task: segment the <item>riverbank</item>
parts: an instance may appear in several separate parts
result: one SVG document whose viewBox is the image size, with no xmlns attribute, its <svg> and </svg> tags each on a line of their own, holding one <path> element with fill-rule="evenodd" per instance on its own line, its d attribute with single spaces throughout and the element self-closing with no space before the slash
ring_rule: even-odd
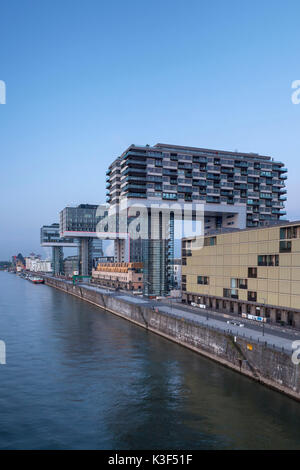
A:
<svg viewBox="0 0 300 470">
<path fill-rule="evenodd" d="M 300 383 L 298 370 L 299 366 L 293 364 L 290 353 L 284 350 L 280 351 L 270 347 L 265 343 L 247 339 L 209 326 L 205 325 L 181 315 L 162 312 L 159 308 L 154 310 L 129 296 L 117 297 L 101 289 L 83 285 L 76 285 L 57 278 L 45 277 L 45 283 L 50 286 L 61 290 L 93 304 L 125 319 L 141 327 L 175 342 L 255 380 L 295 399 L 300 401 Z"/>
</svg>

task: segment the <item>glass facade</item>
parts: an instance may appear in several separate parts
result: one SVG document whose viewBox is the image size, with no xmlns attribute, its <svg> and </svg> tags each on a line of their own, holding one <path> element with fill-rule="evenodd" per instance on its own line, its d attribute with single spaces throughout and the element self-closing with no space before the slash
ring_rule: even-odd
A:
<svg viewBox="0 0 300 470">
<path fill-rule="evenodd" d="M 97 264 L 97 259 L 103 257 L 102 240 L 97 238 L 97 225 L 101 218 L 101 216 L 97 216 L 97 205 L 85 204 L 81 204 L 76 207 L 67 207 L 62 210 L 60 214 L 60 228 L 62 233 L 67 235 L 69 231 L 75 239 L 79 242 L 79 270 L 81 275 L 90 275 L 93 267 Z"/>
</svg>

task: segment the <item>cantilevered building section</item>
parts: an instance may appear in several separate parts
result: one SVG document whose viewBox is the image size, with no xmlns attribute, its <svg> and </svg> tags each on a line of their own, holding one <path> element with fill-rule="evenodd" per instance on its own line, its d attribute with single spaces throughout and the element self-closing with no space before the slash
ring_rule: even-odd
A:
<svg viewBox="0 0 300 470">
<path fill-rule="evenodd" d="M 271 157 L 250 153 L 229 152 L 209 149 L 163 144 L 153 146 L 131 146 L 111 164 L 107 172 L 107 200 L 112 206 L 127 200 L 133 203 L 140 201 L 149 207 L 155 203 L 165 202 L 178 204 L 182 208 L 188 204 L 202 204 L 204 212 L 204 224 L 203 231 L 207 233 L 212 230 L 230 228 L 258 227 L 278 220 L 286 214 L 284 210 L 286 170 L 283 163 L 274 161 Z M 125 250 L 125 241 L 121 240 L 115 243 L 116 261 L 126 261 L 125 257 L 128 251 L 131 255 L 130 260 L 144 262 L 144 280 L 145 290 L 151 285 L 153 294 L 160 295 L 167 292 L 171 287 L 170 265 L 174 256 L 174 237 L 170 210 L 169 238 L 168 243 L 162 240 L 135 241 L 131 243 L 129 249 Z M 157 287 L 153 287 L 153 279 L 157 279 Z"/>
<path fill-rule="evenodd" d="M 63 273 L 63 247 L 77 247 L 78 243 L 72 238 L 61 238 L 60 233 L 60 226 L 58 223 L 54 223 L 50 225 L 45 225 L 41 227 L 40 234 L 40 240 L 41 246 L 46 247 L 52 247 L 52 270 L 55 275 Z"/>
<path fill-rule="evenodd" d="M 103 255 L 102 246 L 102 240 L 99 240 L 96 229 L 100 218 L 97 214 L 98 205 L 85 204 L 81 204 L 76 207 L 65 207 L 60 213 L 60 225 L 61 237 L 66 238 L 73 237 L 79 243 L 79 267 L 81 275 L 89 275 L 92 273 L 93 263 L 93 259 L 99 258 Z"/>
</svg>

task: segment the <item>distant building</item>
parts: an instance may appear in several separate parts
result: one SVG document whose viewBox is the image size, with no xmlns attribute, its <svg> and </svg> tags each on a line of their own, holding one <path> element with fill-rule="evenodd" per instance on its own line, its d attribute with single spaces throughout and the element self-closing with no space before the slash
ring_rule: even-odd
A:
<svg viewBox="0 0 300 470">
<path fill-rule="evenodd" d="M 41 260 L 39 256 L 33 254 L 30 256 L 25 258 L 26 268 L 26 270 L 33 272 L 43 272 L 48 273 L 52 272 L 51 260 Z"/>
<path fill-rule="evenodd" d="M 25 260 L 21 253 L 19 253 L 16 257 L 15 254 L 12 258 L 12 262 L 13 268 L 19 272 L 23 270 L 23 268 L 24 270 L 26 265 Z"/>
<path fill-rule="evenodd" d="M 175 258 L 172 267 L 173 265 L 173 285 L 175 289 L 180 289 L 181 287 L 181 259 L 179 258 Z"/>
<path fill-rule="evenodd" d="M 96 269 L 93 269 L 92 273 L 92 277 L 93 281 L 107 287 L 118 288 L 134 291 L 143 291 L 143 264 L 139 262 L 132 263 L 122 262 L 120 263 L 99 263 Z"/>
</svg>

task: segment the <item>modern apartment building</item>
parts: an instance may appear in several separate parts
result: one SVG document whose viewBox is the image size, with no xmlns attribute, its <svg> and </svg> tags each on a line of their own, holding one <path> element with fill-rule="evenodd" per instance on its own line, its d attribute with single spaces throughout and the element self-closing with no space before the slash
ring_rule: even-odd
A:
<svg viewBox="0 0 300 470">
<path fill-rule="evenodd" d="M 114 288 L 119 288 L 134 291 L 138 291 L 142 292 L 143 288 L 143 263 L 128 263 L 99 263 L 96 269 L 93 269 L 92 274 L 92 281 L 101 285 Z"/>
<path fill-rule="evenodd" d="M 123 198 L 131 198 L 187 202 L 197 202 L 205 204 L 205 211 L 208 229 L 237 226 L 235 214 L 235 209 L 240 206 L 246 206 L 246 225 L 250 227 L 263 225 L 267 221 L 271 220 L 275 221 L 285 214 L 284 205 L 286 198 L 285 182 L 287 170 L 282 162 L 275 161 L 270 157 L 252 153 L 241 153 L 165 144 L 157 144 L 153 146 L 138 146 L 132 145 L 119 157 L 111 164 L 107 172 L 107 203 L 116 204 Z"/>
<path fill-rule="evenodd" d="M 182 296 L 184 302 L 191 303 L 204 304 L 216 310 L 241 314 L 250 314 L 268 318 L 271 322 L 300 327 L 300 222 L 283 222 L 263 228 L 249 228 L 242 230 L 233 230 L 204 237 L 204 247 L 196 249 L 196 238 L 187 238 L 182 240 Z"/>
<path fill-rule="evenodd" d="M 181 207 L 194 204 L 203 205 L 204 217 L 204 232 L 222 228 L 240 228 L 261 226 L 271 221 L 276 222 L 284 215 L 285 188 L 286 170 L 283 163 L 274 161 L 271 157 L 248 153 L 231 152 L 165 144 L 157 144 L 153 146 L 131 146 L 111 164 L 107 172 L 107 201 L 111 205 L 117 205 L 126 200 L 133 204 L 141 203 L 147 205 L 149 221 L 151 217 L 151 205 L 164 202 L 175 203 Z M 174 253 L 174 229 L 170 209 L 169 240 L 152 240 L 150 234 L 145 242 L 132 241 L 130 247 L 126 250 L 126 244 L 124 239 L 115 243 L 115 251 L 116 261 L 125 261 L 130 253 L 130 261 L 143 261 L 145 274 L 145 293 L 160 295 L 167 293 L 172 286 L 173 280 L 172 268 Z"/>
</svg>

